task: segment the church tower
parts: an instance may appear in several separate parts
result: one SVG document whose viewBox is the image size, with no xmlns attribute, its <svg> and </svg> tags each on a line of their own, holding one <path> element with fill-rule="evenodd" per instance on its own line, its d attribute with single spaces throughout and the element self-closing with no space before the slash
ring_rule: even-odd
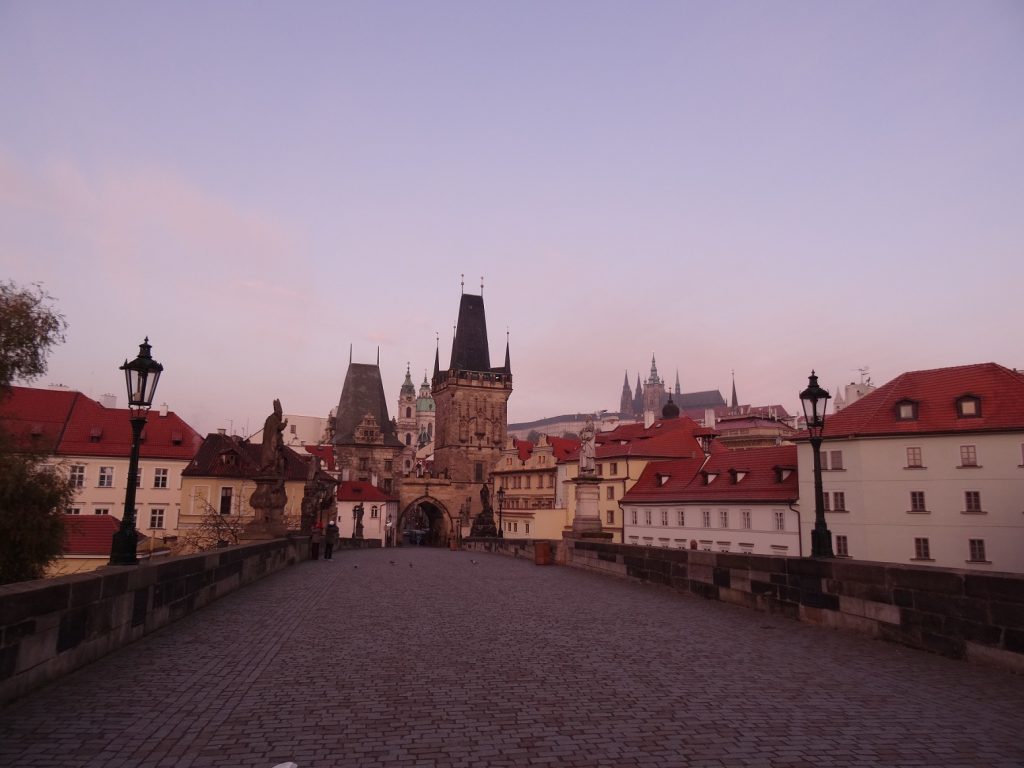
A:
<svg viewBox="0 0 1024 768">
<path fill-rule="evenodd" d="M 633 412 L 633 397 L 628 380 L 628 371 L 626 371 L 624 377 L 624 382 L 620 399 L 620 412 L 621 418 L 629 418 Z"/>
<path fill-rule="evenodd" d="M 432 384 L 432 394 L 435 405 L 435 419 L 434 472 L 455 482 L 484 483 L 498 460 L 505 441 L 507 425 L 507 402 L 512 390 L 509 350 L 507 342 L 504 366 L 491 368 L 483 298 L 477 295 L 462 294 L 449 367 L 445 371 L 439 368 L 439 352 L 435 358 L 435 369 Z"/>
<path fill-rule="evenodd" d="M 411 376 L 409 364 L 407 362 L 407 371 L 400 392 L 396 414 L 397 434 L 404 447 L 401 458 L 401 469 L 403 473 L 411 472 L 415 459 L 418 435 L 417 422 L 417 409 L 416 391 Z"/>
<path fill-rule="evenodd" d="M 657 369 L 654 355 L 652 355 L 651 370 L 649 378 L 644 389 L 643 400 L 643 411 L 646 422 L 648 415 L 652 415 L 652 422 L 662 410 L 666 401 L 666 389 L 664 381 L 660 379 Z"/>
</svg>

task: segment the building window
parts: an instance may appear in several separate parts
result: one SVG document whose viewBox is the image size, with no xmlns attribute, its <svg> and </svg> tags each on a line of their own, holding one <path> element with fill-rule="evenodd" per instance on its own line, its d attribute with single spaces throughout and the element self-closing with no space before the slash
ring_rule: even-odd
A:
<svg viewBox="0 0 1024 768">
<path fill-rule="evenodd" d="M 846 511 L 845 500 L 845 492 L 833 492 L 833 506 L 832 511 L 841 512 Z"/>
<path fill-rule="evenodd" d="M 849 557 L 848 542 L 847 536 L 843 535 L 836 535 L 835 540 L 835 555 L 842 557 Z"/>
<path fill-rule="evenodd" d="M 962 445 L 960 448 L 960 462 L 962 467 L 974 467 L 978 466 L 977 460 L 976 445 Z"/>
<path fill-rule="evenodd" d="M 729 528 L 729 515 L 728 510 L 720 509 L 719 512 L 719 528 Z"/>
<path fill-rule="evenodd" d="M 532 476 L 530 475 L 526 475 L 525 478 L 525 486 L 526 490 L 531 488 L 532 480 Z"/>
<path fill-rule="evenodd" d="M 94 515 L 109 515 L 109 509 L 107 508 L 94 508 Z"/>
<path fill-rule="evenodd" d="M 897 403 L 897 420 L 905 421 L 917 419 L 917 403 L 905 400 Z"/>
<path fill-rule="evenodd" d="M 985 551 L 985 543 L 983 539 L 969 539 L 969 558 L 970 562 L 987 562 Z"/>
<path fill-rule="evenodd" d="M 830 502 L 830 492 L 825 492 L 822 494 L 823 498 L 823 508 L 825 512 L 831 511 Z"/>
<path fill-rule="evenodd" d="M 774 511 L 774 520 L 775 530 L 781 531 L 785 531 L 785 515 L 784 511 Z"/>
<path fill-rule="evenodd" d="M 980 498 L 980 491 L 965 491 L 965 512 L 981 512 L 982 508 Z"/>
<path fill-rule="evenodd" d="M 668 526 L 668 510 L 664 508 L 661 512 L 661 526 Z"/>
<path fill-rule="evenodd" d="M 906 449 L 907 457 L 907 467 L 914 468 L 919 468 L 923 467 L 922 452 L 920 447 L 909 447 Z"/>
<path fill-rule="evenodd" d="M 606 488 L 606 499 L 613 500 L 614 498 L 614 486 L 610 486 Z"/>
<path fill-rule="evenodd" d="M 371 516 L 370 514 L 371 519 L 379 519 L 379 508 L 376 504 L 371 507 Z"/>
<path fill-rule="evenodd" d="M 528 534 L 530 533 L 530 523 L 525 521 L 524 525 L 525 533 Z"/>
<path fill-rule="evenodd" d="M 751 518 L 751 510 L 741 510 L 742 521 L 742 525 L 744 529 L 751 529 L 752 525 Z"/>
<path fill-rule="evenodd" d="M 677 525 L 681 527 L 685 527 L 685 509 L 677 509 Z"/>
<path fill-rule="evenodd" d="M 136 472 L 135 485 L 136 488 L 141 488 L 142 486 L 143 471 L 142 467 L 138 467 Z"/>
<path fill-rule="evenodd" d="M 67 512 L 67 514 L 76 515 L 80 515 L 81 513 L 81 508 L 77 507 L 71 507 Z"/>
<path fill-rule="evenodd" d="M 369 459 L 366 457 L 361 457 L 358 461 L 358 467 L 360 471 L 365 471 L 369 469 Z"/>
<path fill-rule="evenodd" d="M 609 466 L 609 475 L 613 476 L 617 475 L 618 471 L 617 462 L 611 462 Z"/>
<path fill-rule="evenodd" d="M 547 487 L 549 488 L 553 488 L 554 486 L 554 476 L 552 475 L 548 475 L 547 480 Z"/>
<path fill-rule="evenodd" d="M 637 510 L 632 508 L 631 513 L 631 520 L 633 525 L 637 525 Z"/>
<path fill-rule="evenodd" d="M 405 444 L 406 446 L 410 446 L 412 442 L 412 434 L 410 433 L 406 433 L 405 438 Z"/>
<path fill-rule="evenodd" d="M 480 462 L 474 462 L 474 477 L 476 482 L 483 482 L 483 464 Z"/>
<path fill-rule="evenodd" d="M 711 511 L 708 509 L 702 509 L 702 520 L 704 528 L 710 528 Z"/>
<path fill-rule="evenodd" d="M 915 538 L 914 541 L 915 554 L 913 559 L 918 560 L 931 560 L 930 553 L 929 538 Z"/>
<path fill-rule="evenodd" d="M 608 510 L 606 514 L 606 520 L 607 524 L 614 524 L 614 510 Z"/>
<path fill-rule="evenodd" d="M 391 493 L 393 487 L 392 482 L 392 478 L 384 478 L 382 482 L 382 490 L 386 493 Z"/>
<path fill-rule="evenodd" d="M 829 468 L 832 470 L 840 470 L 844 469 L 843 458 L 843 452 L 840 450 L 833 450 L 829 452 L 830 464 Z"/>
<path fill-rule="evenodd" d="M 168 484 L 168 468 L 154 468 L 153 485 L 154 488 L 167 488 Z"/>
<path fill-rule="evenodd" d="M 652 517 L 650 509 L 644 509 L 645 519 L 645 525 L 650 526 L 652 523 Z"/>
<path fill-rule="evenodd" d="M 114 472 L 114 468 L 109 466 L 101 466 L 99 469 L 98 487 L 113 487 Z"/>
<path fill-rule="evenodd" d="M 220 502 L 219 513 L 222 515 L 230 515 L 232 511 L 232 503 L 233 489 L 230 487 L 222 487 L 220 494 Z"/>
<path fill-rule="evenodd" d="M 910 491 L 910 497 L 911 507 L 910 511 L 915 512 L 923 512 L 927 511 L 925 500 L 925 493 L 922 491 Z"/>
<path fill-rule="evenodd" d="M 393 471 L 393 460 L 384 460 L 384 471 L 389 473 Z"/>
<path fill-rule="evenodd" d="M 149 529 L 164 529 L 164 508 L 154 508 L 150 510 L 150 516 Z"/>
<path fill-rule="evenodd" d="M 973 396 L 965 396 L 957 399 L 958 416 L 962 418 L 975 418 L 981 416 L 981 407 L 980 398 Z"/>
<path fill-rule="evenodd" d="M 85 465 L 71 465 L 69 472 L 69 481 L 71 486 L 75 488 L 80 488 L 84 487 L 85 481 Z"/>
</svg>

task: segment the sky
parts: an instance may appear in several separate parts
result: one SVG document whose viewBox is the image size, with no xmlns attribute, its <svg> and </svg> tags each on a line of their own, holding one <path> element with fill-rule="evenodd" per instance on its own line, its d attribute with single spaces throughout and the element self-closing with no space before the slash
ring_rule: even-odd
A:
<svg viewBox="0 0 1024 768">
<path fill-rule="evenodd" d="M 783 405 L 795 413 L 811 368 L 832 393 L 867 369 L 877 385 L 905 371 L 991 361 L 1024 368 L 1024 3 L 914 0 L 845 3 L 771 2 L 268 2 L 166 3 L 0 0 L 0 279 L 42 284 L 70 325 L 39 386 L 58 382 L 97 398 L 110 391 L 126 402 L 120 365 L 147 335 L 164 370 L 157 397 L 203 433 L 223 427 L 242 434 L 257 431 L 278 397 L 287 413 L 324 416 L 338 403 L 348 361 L 379 362 L 392 413 L 408 363 L 416 384 L 433 365 L 436 338 L 446 367 L 461 291 L 484 294 L 493 366 L 501 365 L 508 332 L 514 381 L 510 422 L 618 407 L 624 372 L 647 379 L 653 354 L 662 376 L 686 391 L 730 389 L 733 370 L 741 403 Z"/>
</svg>

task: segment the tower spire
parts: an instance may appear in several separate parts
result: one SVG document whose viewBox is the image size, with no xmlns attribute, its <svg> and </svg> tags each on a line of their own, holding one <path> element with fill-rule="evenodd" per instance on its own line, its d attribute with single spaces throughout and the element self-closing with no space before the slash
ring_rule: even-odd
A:
<svg viewBox="0 0 1024 768">
<path fill-rule="evenodd" d="M 511 375 L 510 354 L 510 335 L 508 327 L 506 330 L 506 344 L 505 359 L 504 368 L 506 374 Z"/>
<path fill-rule="evenodd" d="M 738 408 L 738 402 L 735 381 L 735 372 L 736 371 L 732 370 L 732 383 L 731 408 L 735 412 Z"/>
<path fill-rule="evenodd" d="M 681 389 L 680 385 L 679 372 L 677 367 L 676 371 L 676 375 L 674 391 L 674 395 L 681 396 Z"/>
</svg>

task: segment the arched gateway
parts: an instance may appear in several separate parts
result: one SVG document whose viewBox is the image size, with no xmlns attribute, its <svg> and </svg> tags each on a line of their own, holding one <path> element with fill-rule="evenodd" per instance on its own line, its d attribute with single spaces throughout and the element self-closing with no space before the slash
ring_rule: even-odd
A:
<svg viewBox="0 0 1024 768">
<path fill-rule="evenodd" d="M 403 545 L 447 546 L 451 537 L 459 535 L 459 526 L 442 503 L 435 497 L 421 496 L 410 503 L 400 512 L 396 529 L 396 544 Z"/>
</svg>

